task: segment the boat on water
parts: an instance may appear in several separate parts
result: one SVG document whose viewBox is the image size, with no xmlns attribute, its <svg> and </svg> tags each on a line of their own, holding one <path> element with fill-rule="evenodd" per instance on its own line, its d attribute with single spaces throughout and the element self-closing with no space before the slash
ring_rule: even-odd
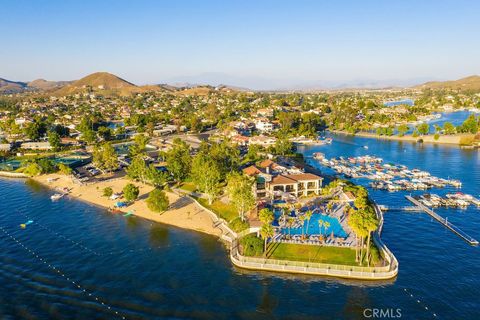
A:
<svg viewBox="0 0 480 320">
<path fill-rule="evenodd" d="M 65 194 L 63 193 L 57 193 L 55 194 L 50 197 L 52 201 L 56 201 L 62 198 Z"/>
<path fill-rule="evenodd" d="M 325 154 L 324 154 L 320 152 L 316 152 L 314 153 L 313 154 L 313 158 L 317 160 L 323 160 L 325 158 Z"/>
</svg>

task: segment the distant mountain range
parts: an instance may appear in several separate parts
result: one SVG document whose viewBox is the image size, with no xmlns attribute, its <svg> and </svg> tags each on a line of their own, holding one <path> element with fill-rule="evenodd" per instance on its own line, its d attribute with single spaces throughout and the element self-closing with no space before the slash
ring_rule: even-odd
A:
<svg viewBox="0 0 480 320">
<path fill-rule="evenodd" d="M 221 91 L 225 92 L 240 91 L 251 91 L 243 87 L 224 85 L 213 86 L 204 84 L 200 85 L 187 82 L 181 83 L 177 82 L 170 85 L 162 84 L 138 86 L 113 74 L 106 72 L 97 72 L 75 81 L 48 81 L 43 79 L 39 79 L 29 82 L 24 82 L 12 81 L 0 78 L 0 94 L 12 94 L 26 92 L 45 92 L 54 95 L 60 96 L 78 93 L 91 92 L 101 92 L 104 94 L 110 94 L 127 95 L 151 91 L 162 91 L 183 94 L 207 94 L 212 91 Z M 466 91 L 480 91 L 480 76 L 475 75 L 453 81 L 438 81 L 428 82 L 412 87 L 419 89 L 452 89 Z M 339 90 L 348 88 L 357 89 L 379 88 L 378 83 L 372 81 L 355 85 L 350 83 L 350 85 L 332 86 L 328 88 L 322 88 L 315 86 L 300 86 L 278 90 L 279 91 L 288 91 L 292 90 L 301 91 L 313 91 L 333 89 L 334 90 Z M 406 85 L 401 85 L 396 87 L 409 87 Z M 394 85 L 384 87 L 395 87 Z"/>
<path fill-rule="evenodd" d="M 51 90 L 61 88 L 71 82 L 68 81 L 48 81 L 43 79 L 39 79 L 29 82 L 20 82 L 12 81 L 0 78 L 0 94 L 8 94 L 19 93 L 29 91 L 36 91 Z"/>
<path fill-rule="evenodd" d="M 437 81 L 427 82 L 421 85 L 415 86 L 415 88 L 424 89 L 450 89 L 464 91 L 480 91 L 480 76 L 476 75 L 475 75 L 452 81 Z"/>
</svg>

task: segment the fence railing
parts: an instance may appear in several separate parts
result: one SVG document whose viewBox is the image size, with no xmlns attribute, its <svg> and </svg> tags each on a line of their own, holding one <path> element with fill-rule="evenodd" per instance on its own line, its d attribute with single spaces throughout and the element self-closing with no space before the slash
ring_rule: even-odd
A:
<svg viewBox="0 0 480 320">
<path fill-rule="evenodd" d="M 384 266 L 376 267 L 368 267 L 345 265 L 323 263 L 300 261 L 283 260 L 264 258 L 247 257 L 240 254 L 238 248 L 238 237 L 233 241 L 230 254 L 231 260 L 236 266 L 243 268 L 272 271 L 300 273 L 345 277 L 369 280 L 378 279 L 389 279 L 395 277 L 398 273 L 398 262 L 396 258 L 380 239 L 380 236 L 383 225 L 383 215 L 375 203 L 374 205 L 376 214 L 379 220 L 379 227 L 373 235 L 372 239 L 379 249 L 383 258 L 388 263 Z M 246 231 L 242 235 L 248 234 L 251 230 Z"/>
</svg>

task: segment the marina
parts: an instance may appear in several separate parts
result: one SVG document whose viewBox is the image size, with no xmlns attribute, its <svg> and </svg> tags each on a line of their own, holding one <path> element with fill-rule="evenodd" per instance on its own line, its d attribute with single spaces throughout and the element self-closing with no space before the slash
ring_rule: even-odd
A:
<svg viewBox="0 0 480 320">
<path fill-rule="evenodd" d="M 318 161 L 324 166 L 333 169 L 336 173 L 344 176 L 347 178 L 362 178 L 374 181 L 368 185 L 375 189 L 391 191 L 410 190 L 425 190 L 433 188 L 443 188 L 449 186 L 457 188 L 462 188 L 462 182 L 455 179 L 446 179 L 433 176 L 429 172 L 415 168 L 411 169 L 404 165 L 391 163 L 384 163 L 383 158 L 368 155 L 353 157 L 346 157 L 342 156 L 335 158 L 328 159 L 321 153 L 314 153 L 313 158 Z"/>
</svg>

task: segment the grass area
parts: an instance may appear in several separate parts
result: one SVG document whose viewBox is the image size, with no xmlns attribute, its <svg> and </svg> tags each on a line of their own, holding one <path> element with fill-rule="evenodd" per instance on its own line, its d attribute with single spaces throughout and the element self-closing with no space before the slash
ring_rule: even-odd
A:
<svg viewBox="0 0 480 320">
<path fill-rule="evenodd" d="M 197 189 L 196 185 L 194 183 L 190 182 L 183 182 L 178 188 L 185 191 L 190 192 L 195 192 Z"/>
<path fill-rule="evenodd" d="M 355 261 L 355 250 L 349 248 L 331 247 L 311 245 L 292 244 L 280 243 L 275 243 L 270 246 L 268 250 L 268 257 L 272 259 L 286 260 L 310 262 L 325 263 L 345 265 L 358 265 Z"/>
<path fill-rule="evenodd" d="M 196 198 L 199 203 L 203 206 L 213 211 L 218 217 L 222 218 L 227 221 L 230 227 L 233 231 L 238 232 L 245 230 L 249 227 L 248 223 L 241 221 L 238 214 L 237 210 L 231 205 L 223 202 L 219 200 L 214 201 L 211 205 L 208 204 L 208 200 L 203 198 Z"/>
</svg>

